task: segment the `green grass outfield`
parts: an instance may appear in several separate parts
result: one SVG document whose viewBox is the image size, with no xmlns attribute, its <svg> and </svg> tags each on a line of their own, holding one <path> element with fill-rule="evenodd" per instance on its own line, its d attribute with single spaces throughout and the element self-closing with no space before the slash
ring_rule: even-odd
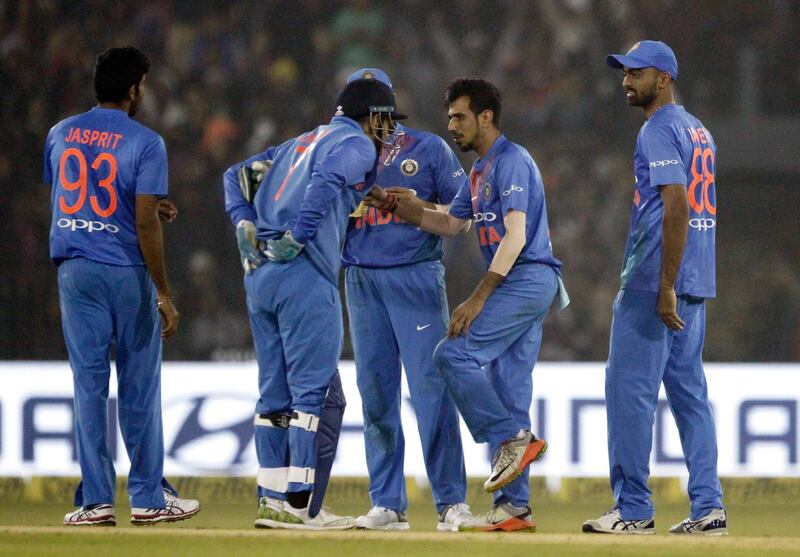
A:
<svg viewBox="0 0 800 557">
<path fill-rule="evenodd" d="M 666 535 L 668 527 L 686 516 L 688 503 L 674 481 L 653 482 L 658 535 L 626 537 L 580 534 L 581 521 L 603 513 L 609 502 L 604 481 L 567 482 L 557 493 L 548 493 L 539 480 L 534 480 L 534 511 L 538 527 L 536 533 L 494 534 L 436 533 L 436 517 L 428 491 L 409 481 L 409 532 L 297 532 L 254 529 L 255 507 L 251 479 L 187 480 L 177 483 L 185 496 L 199 495 L 203 506 L 201 513 L 189 521 L 146 527 L 134 527 L 129 524 L 129 510 L 123 496 L 118 497 L 116 528 L 68 528 L 61 526 L 62 515 L 70 509 L 68 488 L 73 480 L 60 480 L 0 481 L 0 555 L 27 556 L 66 555 L 196 556 L 247 555 L 293 557 L 352 556 L 479 556 L 600 555 L 647 556 L 800 555 L 800 483 L 796 480 L 725 482 L 731 497 L 727 505 L 731 535 L 726 538 L 679 538 Z M 341 514 L 358 514 L 366 511 L 370 504 L 363 480 L 341 480 L 335 479 L 327 502 L 332 510 Z M 485 510 L 491 499 L 480 491 L 479 482 L 470 482 L 469 501 L 475 511 Z"/>
</svg>

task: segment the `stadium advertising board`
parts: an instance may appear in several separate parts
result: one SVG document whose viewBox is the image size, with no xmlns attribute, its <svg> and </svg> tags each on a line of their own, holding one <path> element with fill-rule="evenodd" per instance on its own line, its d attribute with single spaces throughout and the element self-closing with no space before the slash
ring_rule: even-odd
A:
<svg viewBox="0 0 800 557">
<path fill-rule="evenodd" d="M 165 473 L 174 476 L 220 475 L 253 476 L 257 467 L 253 442 L 253 412 L 257 396 L 256 363 L 167 363 L 163 366 L 162 391 L 166 454 Z M 800 477 L 798 462 L 798 404 L 800 400 L 800 365 L 740 364 L 707 364 L 706 371 L 718 431 L 720 476 Z M 0 476 L 79 475 L 72 435 L 72 375 L 66 362 L 5 362 L 0 367 Z M 534 372 L 534 398 L 531 410 L 536 434 L 548 440 L 550 447 L 544 458 L 533 466 L 533 474 L 552 478 L 608 475 L 603 363 L 540 363 Z M 334 473 L 340 476 L 367 476 L 362 432 L 363 424 L 353 362 L 342 361 L 340 370 L 348 402 Z M 655 476 L 686 476 L 679 437 L 663 391 L 655 421 L 651 470 Z M 405 474 L 422 478 L 425 472 L 414 413 L 404 384 L 402 412 L 406 441 Z M 467 472 L 472 476 L 484 476 L 489 471 L 486 445 L 476 445 L 462 423 Z M 114 419 L 110 447 L 119 474 L 125 475 L 129 462 Z M 116 418 L 115 384 L 112 378 L 109 416 Z"/>
</svg>

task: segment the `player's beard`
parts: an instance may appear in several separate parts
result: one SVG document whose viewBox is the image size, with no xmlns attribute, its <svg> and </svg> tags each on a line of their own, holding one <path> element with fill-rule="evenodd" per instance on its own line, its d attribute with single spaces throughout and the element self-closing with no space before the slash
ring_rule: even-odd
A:
<svg viewBox="0 0 800 557">
<path fill-rule="evenodd" d="M 651 105 L 657 99 L 657 83 L 654 82 L 651 88 L 640 92 L 634 91 L 634 95 L 628 98 L 628 102 L 629 106 L 644 107 Z"/>
<path fill-rule="evenodd" d="M 468 152 L 474 149 L 474 141 L 475 140 L 467 142 L 462 142 L 454 141 L 459 148 L 461 152 Z M 459 137 L 463 139 L 463 135 Z"/>
</svg>

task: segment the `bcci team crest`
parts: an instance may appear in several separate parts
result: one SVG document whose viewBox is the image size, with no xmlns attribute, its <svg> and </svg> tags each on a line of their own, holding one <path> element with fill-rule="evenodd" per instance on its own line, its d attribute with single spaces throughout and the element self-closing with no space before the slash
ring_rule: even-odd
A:
<svg viewBox="0 0 800 557">
<path fill-rule="evenodd" d="M 404 175 L 409 177 L 416 175 L 419 169 L 419 165 L 418 162 L 412 159 L 407 159 L 401 162 L 400 167 L 401 171 Z"/>
<path fill-rule="evenodd" d="M 491 197 L 492 192 L 492 188 L 491 183 L 487 182 L 484 186 L 483 191 L 484 199 L 489 200 Z"/>
</svg>

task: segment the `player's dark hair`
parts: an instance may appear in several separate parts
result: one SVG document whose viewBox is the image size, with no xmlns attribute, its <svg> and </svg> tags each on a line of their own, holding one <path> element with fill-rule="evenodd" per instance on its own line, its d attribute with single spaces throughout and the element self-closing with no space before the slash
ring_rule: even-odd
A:
<svg viewBox="0 0 800 557">
<path fill-rule="evenodd" d="M 460 97 L 465 96 L 469 97 L 469 107 L 472 112 L 477 115 L 486 110 L 491 110 L 493 113 L 493 123 L 495 127 L 499 127 L 501 112 L 501 96 L 499 90 L 493 84 L 481 79 L 456 79 L 448 84 L 445 93 L 445 104 L 448 106 Z"/>
<path fill-rule="evenodd" d="M 150 62 L 146 55 L 135 47 L 129 46 L 117 48 L 110 48 L 99 54 L 96 59 L 93 77 L 95 91 L 98 102 L 119 102 L 124 100 L 132 86 L 138 86 L 142 78 L 150 69 Z"/>
</svg>

